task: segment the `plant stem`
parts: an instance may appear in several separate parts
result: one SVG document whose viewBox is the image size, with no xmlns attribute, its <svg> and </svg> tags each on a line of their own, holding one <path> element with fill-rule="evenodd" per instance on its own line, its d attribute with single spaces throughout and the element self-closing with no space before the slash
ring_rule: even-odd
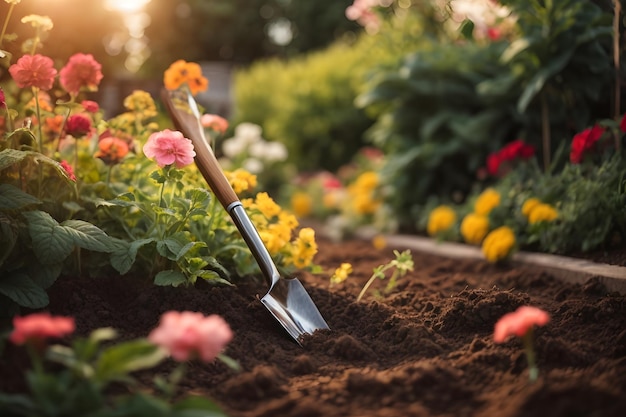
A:
<svg viewBox="0 0 626 417">
<path fill-rule="evenodd" d="M 14 8 L 15 4 L 12 3 L 7 13 L 2 29 L 2 31 L 0 35 L 0 46 L 2 46 L 2 45 L 6 31 L 12 12 Z"/>
<path fill-rule="evenodd" d="M 544 170 L 546 173 L 549 169 L 551 161 L 550 162 L 551 142 L 550 131 L 549 110 L 547 100 L 547 94 L 544 90 L 541 94 L 541 114 L 542 132 L 543 156 L 544 166 Z"/>
<path fill-rule="evenodd" d="M 375 276 L 377 275 L 372 275 L 362 289 L 357 298 L 356 301 L 359 302 L 366 292 L 371 285 L 377 277 Z"/>
<path fill-rule="evenodd" d="M 33 87 L 33 92 L 35 100 L 38 130 L 39 139 L 38 142 L 39 151 L 42 155 L 43 153 L 43 134 L 41 122 L 41 114 L 40 105 L 38 97 L 38 93 L 39 89 L 37 87 Z"/>
<path fill-rule="evenodd" d="M 533 331 L 531 327 L 522 338 L 524 349 L 528 364 L 529 370 L 529 378 L 531 383 L 533 383 L 537 380 L 539 372 L 536 364 L 535 355 L 533 344 Z"/>
</svg>

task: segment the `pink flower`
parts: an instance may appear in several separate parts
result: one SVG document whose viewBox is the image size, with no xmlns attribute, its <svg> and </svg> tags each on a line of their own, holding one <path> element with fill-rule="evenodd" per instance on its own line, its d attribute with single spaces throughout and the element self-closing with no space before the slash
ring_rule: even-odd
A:
<svg viewBox="0 0 626 417">
<path fill-rule="evenodd" d="M 49 90 L 52 88 L 57 71 L 54 67 L 53 59 L 39 54 L 34 55 L 25 55 L 18 59 L 16 63 L 10 66 L 9 72 L 19 88 L 31 87 L 35 87 L 45 91 Z"/>
<path fill-rule="evenodd" d="M 95 113 L 99 111 L 99 105 L 97 102 L 89 100 L 82 100 L 81 104 L 85 111 L 89 113 Z"/>
<path fill-rule="evenodd" d="M 65 129 L 68 134 L 74 137 L 81 137 L 85 135 L 90 132 L 92 128 L 92 124 L 90 118 L 81 114 L 71 115 L 71 116 L 67 118 L 66 125 Z"/>
<path fill-rule="evenodd" d="M 5 94 L 2 88 L 0 88 L 0 107 L 5 107 L 6 105 L 6 101 Z"/>
<path fill-rule="evenodd" d="M 76 177 L 72 167 L 67 161 L 64 160 L 60 162 L 61 166 L 65 171 L 70 179 L 71 180 L 75 182 L 76 181 Z"/>
<path fill-rule="evenodd" d="M 74 332 L 75 328 L 74 318 L 57 316 L 52 316 L 48 313 L 38 313 L 22 317 L 17 316 L 13 318 L 13 325 L 14 329 L 9 338 L 11 342 L 17 345 L 21 345 L 30 340 L 40 341 L 49 338 L 57 338 Z"/>
<path fill-rule="evenodd" d="M 85 88 L 91 91 L 95 91 L 103 77 L 101 70 L 101 64 L 96 61 L 91 54 L 87 54 L 77 53 L 70 57 L 69 62 L 60 70 L 60 82 L 63 88 L 72 95 L 76 95 L 80 92 L 81 88 Z"/>
<path fill-rule="evenodd" d="M 543 326 L 549 322 L 550 318 L 548 313 L 538 308 L 529 306 L 522 306 L 514 312 L 506 314 L 499 319 L 495 326 L 494 335 L 494 341 L 497 343 L 502 343 L 510 336 L 514 336 L 523 337 L 534 325 Z"/>
<path fill-rule="evenodd" d="M 585 155 L 593 148 L 605 131 L 605 129 L 599 125 L 595 125 L 591 128 L 588 128 L 577 134 L 576 134 L 572 140 L 570 155 L 570 162 L 576 164 L 581 163 Z"/>
<path fill-rule="evenodd" d="M 187 311 L 183 312 L 169 311 L 162 315 L 158 326 L 149 334 L 148 339 L 153 343 L 166 349 L 175 360 L 184 361 L 198 357 L 205 362 L 209 362 L 215 359 L 228 343 L 232 340 L 233 334 L 228 324 L 219 315 L 211 315 L 207 317 L 200 313 Z"/>
<path fill-rule="evenodd" d="M 200 120 L 203 127 L 211 129 L 221 134 L 223 134 L 227 129 L 229 125 L 228 121 L 220 116 L 211 114 L 203 114 Z"/>
<path fill-rule="evenodd" d="M 149 158 L 154 158 L 157 164 L 161 167 L 175 163 L 177 168 L 181 168 L 192 163 L 195 156 L 196 155 L 191 140 L 185 138 L 181 132 L 165 129 L 165 130 L 151 134 L 143 148 L 144 154 Z"/>
</svg>

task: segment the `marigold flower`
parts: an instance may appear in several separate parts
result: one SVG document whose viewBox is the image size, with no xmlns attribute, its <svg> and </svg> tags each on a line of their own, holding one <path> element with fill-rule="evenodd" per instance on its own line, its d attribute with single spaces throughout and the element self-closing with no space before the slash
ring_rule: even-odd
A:
<svg viewBox="0 0 626 417">
<path fill-rule="evenodd" d="M 355 185 L 357 188 L 361 188 L 369 190 L 376 188 L 379 184 L 379 177 L 377 173 L 372 171 L 367 171 L 359 175 L 355 181 Z"/>
<path fill-rule="evenodd" d="M 488 234 L 483 241 L 482 246 L 482 252 L 487 260 L 494 263 L 507 258 L 511 253 L 515 246 L 516 242 L 515 235 L 512 229 L 506 226 L 501 226 Z"/>
<path fill-rule="evenodd" d="M 166 89 L 170 90 L 174 90 L 186 83 L 189 87 L 192 94 L 194 95 L 199 92 L 206 91 L 209 85 L 209 80 L 202 76 L 201 68 L 197 63 L 189 62 L 182 60 L 178 60 L 173 63 L 170 66 L 164 73 L 164 84 Z"/>
<path fill-rule="evenodd" d="M 490 226 L 488 216 L 480 215 L 475 213 L 467 214 L 462 221 L 460 227 L 460 232 L 467 244 L 480 244 L 489 231 Z"/>
<path fill-rule="evenodd" d="M 515 312 L 507 313 L 499 319 L 495 325 L 494 334 L 494 341 L 497 343 L 504 343 L 509 336 L 523 337 L 534 325 L 543 326 L 550 321 L 550 317 L 548 313 L 538 308 L 530 306 L 520 306 Z"/>
<path fill-rule="evenodd" d="M 311 214 L 313 205 L 313 201 L 312 197 L 308 194 L 304 192 L 295 192 L 290 199 L 291 207 L 295 214 L 299 217 L 305 217 Z"/>
<path fill-rule="evenodd" d="M 90 132 L 92 128 L 92 123 L 90 118 L 82 114 L 75 114 L 77 115 L 72 115 L 67 118 L 65 129 L 67 134 L 77 138 L 84 136 Z"/>
<path fill-rule="evenodd" d="M 185 138 L 181 132 L 165 129 L 165 130 L 151 134 L 143 148 L 144 154 L 151 159 L 155 159 L 156 163 L 161 167 L 168 165 L 175 164 L 177 168 L 182 168 L 193 163 L 193 159 L 196 154 L 193 148 L 193 144 L 190 139 Z"/>
<path fill-rule="evenodd" d="M 434 236 L 442 232 L 449 230 L 453 226 L 457 219 L 456 213 L 451 207 L 444 205 L 440 205 L 431 211 L 428 219 L 427 228 L 427 232 L 430 236 Z"/>
<path fill-rule="evenodd" d="M 293 264 L 298 268 L 303 268 L 310 265 L 318 249 L 317 244 L 315 241 L 315 233 L 313 229 L 309 228 L 304 228 L 299 231 L 298 236 L 295 241 L 292 255 L 293 259 Z"/>
<path fill-rule="evenodd" d="M 60 83 L 65 90 L 72 95 L 76 95 L 84 88 L 90 91 L 96 91 L 99 84 L 103 77 L 101 70 L 101 64 L 97 62 L 91 54 L 87 54 L 77 53 L 70 57 L 67 64 L 60 70 Z"/>
<path fill-rule="evenodd" d="M 571 163 L 576 164 L 581 163 L 584 157 L 589 151 L 593 149 L 595 145 L 604 133 L 605 129 L 599 125 L 595 125 L 591 128 L 588 128 L 577 134 L 573 137 L 571 145 L 570 158 Z"/>
<path fill-rule="evenodd" d="M 528 198 L 524 203 L 521 210 L 523 215 L 527 218 L 528 218 L 531 212 L 537 205 L 541 204 L 540 200 L 536 198 Z"/>
<path fill-rule="evenodd" d="M 94 156 L 103 160 L 105 164 L 110 165 L 118 164 L 128 153 L 130 149 L 127 142 L 117 137 L 106 137 L 99 140 L 98 145 L 99 150 L 94 155 Z"/>
<path fill-rule="evenodd" d="M 230 184 L 233 188 L 236 194 L 242 193 L 242 192 L 254 189 L 257 185 L 257 176 L 243 169 L 237 169 L 234 171 L 226 171 L 225 174 Z"/>
<path fill-rule="evenodd" d="M 74 171 L 72 167 L 67 161 L 63 160 L 60 164 L 68 176 L 70 180 L 76 182 L 76 177 Z"/>
<path fill-rule="evenodd" d="M 9 71 L 16 84 L 19 88 L 34 87 L 46 91 L 52 88 L 57 71 L 51 58 L 38 54 L 33 55 L 24 55 L 18 59 L 16 63 L 10 66 Z"/>
<path fill-rule="evenodd" d="M 530 224 L 535 224 L 541 222 L 549 222 L 554 220 L 558 217 L 558 213 L 555 208 L 548 204 L 542 203 L 534 206 L 534 207 L 530 212 L 528 216 L 528 220 Z"/>
<path fill-rule="evenodd" d="M 211 114 L 202 114 L 200 121 L 203 127 L 214 130 L 216 132 L 221 134 L 225 133 L 228 128 L 229 124 L 227 120 L 219 115 Z"/>
<path fill-rule="evenodd" d="M 331 285 L 338 284 L 344 282 L 353 271 L 353 266 L 349 263 L 342 263 L 334 272 L 330 279 Z"/>
<path fill-rule="evenodd" d="M 158 114 L 157 110 L 156 105 L 152 97 L 148 92 L 141 90 L 134 90 L 130 95 L 125 98 L 123 104 L 126 109 L 132 112 L 136 113 L 141 114 L 143 118 L 149 118 L 154 117 Z"/>
<path fill-rule="evenodd" d="M 204 362 L 212 362 L 233 338 L 232 330 L 222 317 L 215 315 L 205 316 L 201 313 L 185 311 L 184 312 L 170 311 L 162 315 L 158 327 L 150 332 L 148 339 L 153 343 L 167 350 L 176 361 L 186 361 L 197 357 Z"/>
<path fill-rule="evenodd" d="M 75 324 L 74 319 L 70 317 L 52 316 L 48 313 L 36 313 L 21 317 L 17 316 L 13 318 L 13 325 L 14 329 L 9 338 L 11 342 L 17 345 L 21 345 L 30 340 L 38 341 L 50 338 L 58 338 L 71 333 L 75 331 Z"/>
<path fill-rule="evenodd" d="M 474 213 L 482 215 L 488 215 L 495 207 L 499 206 L 501 198 L 499 193 L 495 189 L 491 188 L 488 188 L 480 194 L 475 202 L 474 207 Z"/>
<path fill-rule="evenodd" d="M 270 219 L 275 216 L 278 216 L 282 210 L 280 206 L 265 192 L 261 192 L 256 195 L 255 202 L 257 208 L 266 218 Z"/>
</svg>

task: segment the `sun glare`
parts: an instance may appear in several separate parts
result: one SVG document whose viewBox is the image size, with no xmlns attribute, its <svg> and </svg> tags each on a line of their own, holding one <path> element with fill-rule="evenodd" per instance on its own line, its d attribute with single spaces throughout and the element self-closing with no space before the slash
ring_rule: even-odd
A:
<svg viewBox="0 0 626 417">
<path fill-rule="evenodd" d="M 105 7 L 122 15 L 127 31 L 125 35 L 117 34 L 104 41 L 108 52 L 113 53 L 118 52 L 123 48 L 128 54 L 125 64 L 126 69 L 132 72 L 136 72 L 150 55 L 146 37 L 143 30 L 150 24 L 150 16 L 143 9 L 151 0 L 105 0 Z"/>
<path fill-rule="evenodd" d="M 125 13 L 135 13 L 141 10 L 151 0 L 106 0 L 105 5 L 108 9 Z"/>
</svg>

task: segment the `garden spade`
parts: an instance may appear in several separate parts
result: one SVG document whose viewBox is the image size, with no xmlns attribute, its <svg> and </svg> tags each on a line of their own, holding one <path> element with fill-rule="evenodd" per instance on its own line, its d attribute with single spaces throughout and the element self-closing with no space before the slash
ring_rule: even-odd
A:
<svg viewBox="0 0 626 417">
<path fill-rule="evenodd" d="M 176 128 L 193 142 L 196 154 L 195 161 L 200 171 L 221 204 L 229 214 L 257 262 L 269 286 L 267 294 L 261 298 L 261 302 L 284 328 L 299 344 L 301 335 L 310 334 L 319 329 L 330 329 L 316 306 L 300 281 L 296 278 L 287 279 L 281 277 L 257 230 L 246 213 L 241 202 L 225 176 L 214 154 L 200 121 L 200 111 L 190 91 L 181 88 L 177 90 L 163 90 L 162 98 Z"/>
</svg>

